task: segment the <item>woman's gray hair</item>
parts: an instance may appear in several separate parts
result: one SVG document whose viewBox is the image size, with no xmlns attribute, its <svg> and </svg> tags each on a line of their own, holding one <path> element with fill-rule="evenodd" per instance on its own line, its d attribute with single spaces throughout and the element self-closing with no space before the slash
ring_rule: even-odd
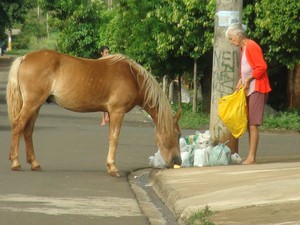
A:
<svg viewBox="0 0 300 225">
<path fill-rule="evenodd" d="M 240 24 L 232 24 L 234 25 L 230 25 L 227 29 L 225 34 L 226 38 L 233 37 L 231 36 L 238 37 L 240 39 L 244 37 L 246 37 L 246 33 L 244 27 Z"/>
</svg>

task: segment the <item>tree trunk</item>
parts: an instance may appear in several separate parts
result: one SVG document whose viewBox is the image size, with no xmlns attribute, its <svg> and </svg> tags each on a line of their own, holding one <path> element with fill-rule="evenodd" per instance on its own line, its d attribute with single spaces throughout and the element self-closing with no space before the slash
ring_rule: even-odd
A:
<svg viewBox="0 0 300 225">
<path fill-rule="evenodd" d="M 289 69 L 288 72 L 288 85 L 287 89 L 288 95 L 287 94 L 288 98 L 288 108 L 290 108 L 291 109 L 293 105 L 293 94 L 294 84 L 293 80 L 294 76 L 294 67 L 293 69 Z"/>
<path fill-rule="evenodd" d="M 112 8 L 113 2 L 113 0 L 108 0 L 107 3 L 109 9 Z"/>
<path fill-rule="evenodd" d="M 182 103 L 181 88 L 181 75 L 178 75 L 178 108 L 181 109 L 182 107 Z"/>
<path fill-rule="evenodd" d="M 169 86 L 169 99 L 171 103 L 173 103 L 174 95 L 174 81 L 171 81 L 170 85 Z"/>
<path fill-rule="evenodd" d="M 300 110 L 300 64 L 297 64 L 294 68 L 288 71 L 288 105 L 289 109 L 296 109 Z"/>
<path fill-rule="evenodd" d="M 168 91 L 167 93 L 168 81 L 168 77 L 165 75 L 163 78 L 163 91 L 167 96 Z"/>
<path fill-rule="evenodd" d="M 196 112 L 197 108 L 197 86 L 198 88 L 197 81 L 197 59 L 194 59 L 194 67 L 193 74 L 194 72 L 193 77 L 193 83 L 194 87 L 193 98 L 193 104 L 192 111 L 195 112 Z"/>
</svg>

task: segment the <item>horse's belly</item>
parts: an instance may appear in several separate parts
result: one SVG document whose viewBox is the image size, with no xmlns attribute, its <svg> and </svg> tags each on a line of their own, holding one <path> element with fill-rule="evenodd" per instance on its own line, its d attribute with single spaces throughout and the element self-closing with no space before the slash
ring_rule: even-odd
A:
<svg viewBox="0 0 300 225">
<path fill-rule="evenodd" d="M 56 103 L 58 105 L 66 109 L 77 112 L 91 112 L 102 111 L 106 111 L 106 110 L 105 106 L 98 101 L 90 99 L 85 99 L 84 101 L 80 99 L 72 98 L 57 97 L 53 97 L 52 99 L 51 97 L 51 101 Z"/>
</svg>

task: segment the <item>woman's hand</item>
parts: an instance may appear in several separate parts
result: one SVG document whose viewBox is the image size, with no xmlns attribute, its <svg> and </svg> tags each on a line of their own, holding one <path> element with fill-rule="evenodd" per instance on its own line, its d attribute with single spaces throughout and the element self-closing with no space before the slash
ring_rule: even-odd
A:
<svg viewBox="0 0 300 225">
<path fill-rule="evenodd" d="M 242 79 L 240 78 L 236 86 L 236 90 L 238 90 L 242 87 L 243 83 L 242 85 Z"/>
<path fill-rule="evenodd" d="M 252 76 L 251 76 L 249 77 L 245 80 L 244 85 L 245 89 L 248 89 L 250 86 L 251 81 L 255 78 Z"/>
</svg>

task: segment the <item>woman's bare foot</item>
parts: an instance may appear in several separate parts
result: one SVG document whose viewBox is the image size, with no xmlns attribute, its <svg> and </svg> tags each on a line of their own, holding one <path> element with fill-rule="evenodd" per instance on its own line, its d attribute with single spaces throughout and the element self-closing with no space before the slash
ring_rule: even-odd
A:
<svg viewBox="0 0 300 225">
<path fill-rule="evenodd" d="M 243 165 L 247 165 L 256 164 L 256 161 L 254 160 L 247 159 L 242 162 Z"/>
</svg>

